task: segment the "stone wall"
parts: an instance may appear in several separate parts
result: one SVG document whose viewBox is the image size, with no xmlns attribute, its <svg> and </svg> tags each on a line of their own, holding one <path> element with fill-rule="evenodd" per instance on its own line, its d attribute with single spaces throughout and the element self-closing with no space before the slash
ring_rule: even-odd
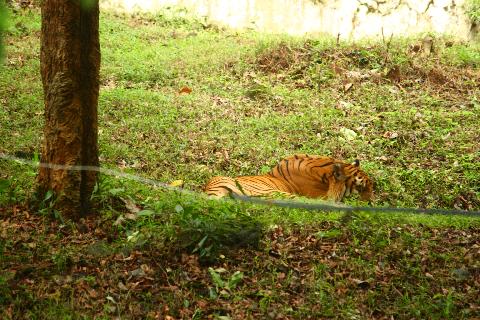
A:
<svg viewBox="0 0 480 320">
<path fill-rule="evenodd" d="M 478 26 L 473 26 L 464 13 L 464 0 L 102 0 L 102 7 L 121 9 L 129 11 L 137 10 L 156 11 L 165 6 L 170 6 L 174 5 L 184 7 L 196 15 L 207 17 L 212 22 L 235 28 L 254 28 L 262 32 L 285 33 L 296 35 L 311 34 L 328 34 L 346 39 L 355 39 L 367 37 L 390 36 L 404 36 L 427 32 L 443 33 L 453 35 L 462 39 L 474 39 L 478 32 Z"/>
</svg>

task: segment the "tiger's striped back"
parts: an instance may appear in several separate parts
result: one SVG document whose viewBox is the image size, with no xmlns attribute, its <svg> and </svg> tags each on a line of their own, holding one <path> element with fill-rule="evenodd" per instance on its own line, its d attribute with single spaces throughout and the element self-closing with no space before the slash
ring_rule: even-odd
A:
<svg viewBox="0 0 480 320">
<path fill-rule="evenodd" d="M 282 180 L 287 183 L 294 192 L 296 194 L 313 198 L 325 197 L 339 201 L 353 193 L 358 193 L 362 200 L 373 200 L 373 183 L 366 173 L 359 168 L 360 164 L 357 159 L 351 164 L 329 157 L 303 154 L 296 154 L 281 161 L 272 170 L 269 175 Z M 337 169 L 340 165 L 341 170 Z M 334 175 L 337 171 L 337 176 Z"/>
<path fill-rule="evenodd" d="M 253 196 L 266 196 L 275 193 L 280 193 L 284 195 L 298 195 L 313 198 L 326 198 L 337 202 L 355 192 L 359 193 L 362 200 L 371 200 L 373 193 L 373 183 L 363 171 L 359 169 L 359 161 L 357 160 L 352 164 L 348 164 L 330 157 L 297 154 L 280 161 L 268 174 L 256 176 L 244 176 L 235 178 L 225 177 L 214 177 L 209 181 L 204 190 L 209 196 L 222 197 L 231 193 Z"/>
</svg>

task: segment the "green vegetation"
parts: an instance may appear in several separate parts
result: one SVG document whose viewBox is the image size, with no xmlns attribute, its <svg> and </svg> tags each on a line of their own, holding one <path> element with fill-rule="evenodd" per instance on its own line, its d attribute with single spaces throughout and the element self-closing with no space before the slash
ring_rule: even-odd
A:
<svg viewBox="0 0 480 320">
<path fill-rule="evenodd" d="M 466 11 L 467 15 L 473 23 L 480 23 L 480 1 L 478 0 L 467 0 L 465 3 Z"/>
<path fill-rule="evenodd" d="M 351 161 L 356 158 L 376 183 L 376 205 L 480 210 L 480 135 L 480 60 L 478 44 L 463 44 L 436 36 L 433 53 L 423 50 L 420 39 L 395 39 L 390 43 L 338 43 L 333 39 L 304 39 L 227 30 L 185 16 L 184 12 L 169 11 L 156 15 L 101 14 L 102 69 L 99 114 L 101 165 L 165 182 L 183 180 L 185 188 L 196 192 L 213 175 L 240 175 L 264 172 L 283 157 L 295 153 L 325 154 Z M 51 196 L 39 200 L 37 209 L 21 203 L 31 198 L 36 171 L 19 163 L 0 160 L 0 223 L 0 318 L 12 319 L 173 318 L 214 319 L 283 318 L 395 318 L 463 319 L 479 317 L 480 219 L 406 214 L 323 213 L 212 200 L 195 194 L 173 192 L 103 175 L 93 196 L 99 217 L 88 217 L 77 224 L 62 220 L 61 213 L 53 209 Z M 39 161 L 43 114 L 42 90 L 39 72 L 40 17 L 37 8 L 11 12 L 6 37 L 6 58 L 0 69 L 0 152 Z"/>
</svg>

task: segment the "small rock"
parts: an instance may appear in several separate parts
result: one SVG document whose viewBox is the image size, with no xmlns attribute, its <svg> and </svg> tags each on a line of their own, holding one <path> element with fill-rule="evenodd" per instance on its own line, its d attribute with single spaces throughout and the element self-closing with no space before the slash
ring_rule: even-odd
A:
<svg viewBox="0 0 480 320">
<path fill-rule="evenodd" d="M 458 269 L 453 270 L 452 274 L 454 277 L 456 279 L 460 281 L 466 280 L 466 279 L 470 278 L 471 274 L 467 269 L 460 268 Z"/>
<path fill-rule="evenodd" d="M 357 133 L 354 131 L 350 129 L 346 128 L 341 128 L 340 131 L 340 133 L 344 136 L 346 140 L 350 141 L 354 140 L 357 136 Z"/>
<path fill-rule="evenodd" d="M 131 276 L 136 277 L 142 277 L 146 275 L 145 271 L 141 268 L 139 268 L 129 272 Z"/>
</svg>

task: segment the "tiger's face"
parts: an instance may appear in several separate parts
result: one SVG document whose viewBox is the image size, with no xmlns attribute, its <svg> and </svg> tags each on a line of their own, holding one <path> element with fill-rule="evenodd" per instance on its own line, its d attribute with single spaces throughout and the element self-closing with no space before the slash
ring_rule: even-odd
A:
<svg viewBox="0 0 480 320">
<path fill-rule="evenodd" d="M 359 169 L 359 162 L 357 159 L 352 165 L 357 168 L 357 170 L 354 174 L 351 188 L 353 192 L 358 193 L 360 197 L 360 200 L 367 201 L 374 201 L 373 186 L 373 182 L 364 172 Z"/>
</svg>

